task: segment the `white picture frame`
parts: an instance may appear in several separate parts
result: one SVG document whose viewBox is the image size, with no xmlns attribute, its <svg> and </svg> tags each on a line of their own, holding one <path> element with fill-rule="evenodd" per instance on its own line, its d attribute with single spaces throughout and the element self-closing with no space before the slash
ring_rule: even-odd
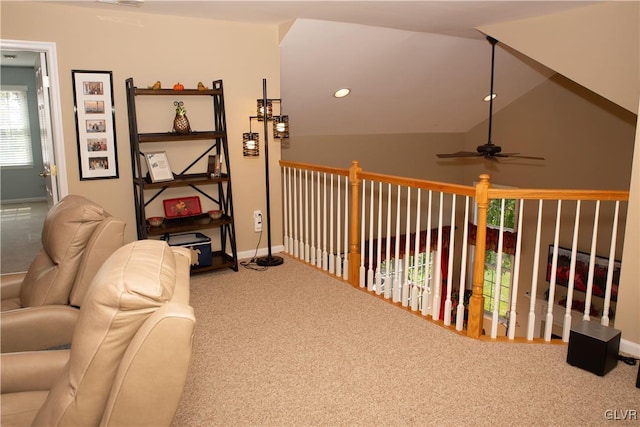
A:
<svg viewBox="0 0 640 427">
<path fill-rule="evenodd" d="M 150 177 L 153 183 L 171 181 L 175 179 L 165 151 L 159 151 L 157 152 L 148 152 L 144 154 L 145 159 L 147 164 Z"/>
</svg>

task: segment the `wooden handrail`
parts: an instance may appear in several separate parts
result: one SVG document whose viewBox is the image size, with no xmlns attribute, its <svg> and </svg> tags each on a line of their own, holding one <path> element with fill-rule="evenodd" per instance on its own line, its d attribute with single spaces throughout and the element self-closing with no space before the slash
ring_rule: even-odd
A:
<svg viewBox="0 0 640 427">
<path fill-rule="evenodd" d="M 629 195 L 629 191 L 611 190 L 574 190 L 552 189 L 531 189 L 509 188 L 489 188 L 488 193 L 489 199 L 508 199 L 563 200 L 585 200 L 618 201 L 628 201 Z"/>
<path fill-rule="evenodd" d="M 349 176 L 349 169 L 328 167 L 307 163 L 294 162 L 282 160 L 281 159 L 279 163 L 281 167 L 288 167 L 305 170 L 309 170 L 319 172 L 327 173 L 344 176 Z"/>
</svg>

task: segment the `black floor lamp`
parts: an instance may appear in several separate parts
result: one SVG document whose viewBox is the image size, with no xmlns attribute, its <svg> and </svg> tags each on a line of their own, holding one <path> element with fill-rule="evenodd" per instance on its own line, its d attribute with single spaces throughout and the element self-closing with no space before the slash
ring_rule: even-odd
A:
<svg viewBox="0 0 640 427">
<path fill-rule="evenodd" d="M 270 209 L 270 190 L 269 167 L 269 161 L 268 148 L 269 136 L 268 123 L 270 114 L 269 113 L 270 107 L 274 101 L 280 101 L 267 99 L 267 84 L 266 79 L 263 79 L 262 117 L 264 125 L 265 178 L 266 188 L 266 218 L 267 232 L 268 254 L 265 256 L 257 258 L 256 264 L 267 267 L 282 265 L 284 261 L 282 257 L 272 255 L 271 232 Z M 280 123 L 286 123 L 288 126 L 288 117 L 284 116 L 272 117 L 274 120 L 274 138 L 280 134 L 288 136 L 288 127 L 275 128 Z M 286 120 L 281 120 L 286 117 Z M 277 130 L 283 131 L 281 133 Z"/>
</svg>

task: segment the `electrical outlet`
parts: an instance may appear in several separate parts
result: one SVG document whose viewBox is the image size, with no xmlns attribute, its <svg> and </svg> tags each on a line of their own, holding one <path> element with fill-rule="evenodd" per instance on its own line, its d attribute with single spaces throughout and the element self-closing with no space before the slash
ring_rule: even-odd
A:
<svg viewBox="0 0 640 427">
<path fill-rule="evenodd" d="M 260 210 L 256 210 L 253 212 L 254 226 L 254 232 L 261 232 L 262 230 L 262 213 Z"/>
</svg>

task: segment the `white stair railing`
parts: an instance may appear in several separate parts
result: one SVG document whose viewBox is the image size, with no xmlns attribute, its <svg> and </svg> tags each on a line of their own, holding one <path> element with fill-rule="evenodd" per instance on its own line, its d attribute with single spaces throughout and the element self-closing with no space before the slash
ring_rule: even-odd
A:
<svg viewBox="0 0 640 427">
<path fill-rule="evenodd" d="M 463 331 L 472 305 L 464 301 L 471 288 L 469 249 L 478 244 L 469 229 L 470 203 L 479 193 L 472 187 L 373 174 L 360 171 L 355 175 L 348 170 L 282 161 L 284 244 L 286 252 L 343 280 L 355 281 L 356 285 L 430 318 Z M 499 228 L 491 233 L 499 269 L 507 251 L 513 258 L 508 305 L 501 305 L 496 297 L 486 317 L 492 338 L 504 335 L 513 341 L 517 336 L 548 341 L 559 334 L 567 342 L 572 323 L 597 317 L 604 326 L 613 323 L 617 294 L 621 236 L 624 232 L 628 191 L 495 189 L 488 187 L 487 199 L 500 201 Z M 516 200 L 517 217 L 514 241 L 505 242 L 505 200 Z M 504 294 L 503 274 L 498 274 L 492 288 L 494 297 Z M 528 297 L 528 309 L 518 314 L 519 298 Z M 542 209 L 547 202 L 557 202 L 555 215 Z M 353 197 L 358 197 L 357 214 L 353 216 Z M 542 254 L 548 243 L 550 248 L 547 263 Z M 584 201 L 595 204 L 593 211 L 584 208 Z M 420 252 L 429 254 L 423 267 Z M 575 202 L 575 213 L 564 205 Z M 356 230 L 357 245 L 352 244 L 354 226 Z M 457 196 L 465 196 L 464 203 L 457 203 Z M 358 274 L 350 276 L 349 269 L 354 267 Z M 360 184 L 354 188 L 354 175 Z M 499 329 L 500 325 L 507 326 L 502 334 Z"/>
</svg>

